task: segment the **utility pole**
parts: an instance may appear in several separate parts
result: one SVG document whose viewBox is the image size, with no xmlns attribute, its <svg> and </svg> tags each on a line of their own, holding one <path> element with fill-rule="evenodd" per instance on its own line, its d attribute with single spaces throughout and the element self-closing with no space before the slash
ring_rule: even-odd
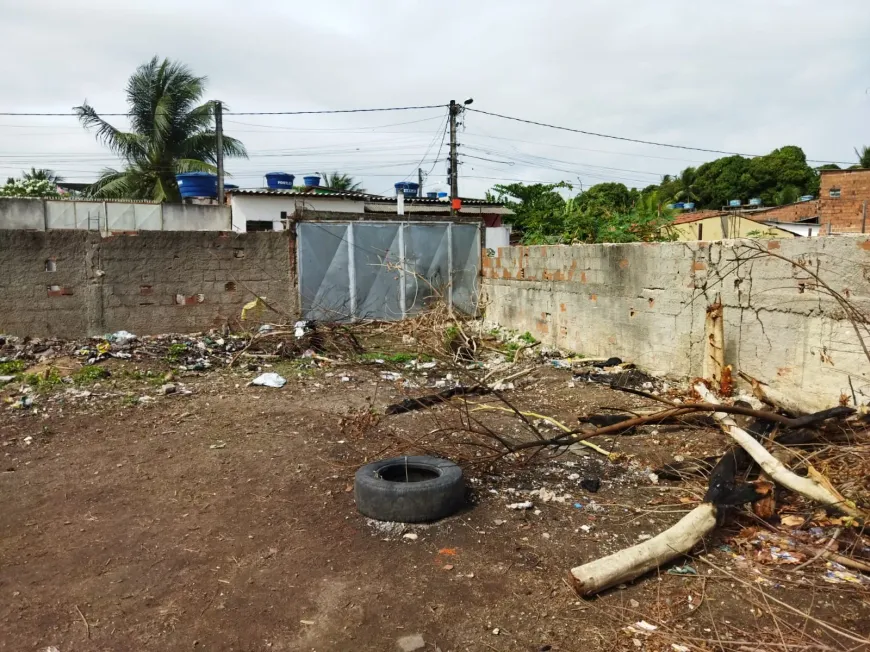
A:
<svg viewBox="0 0 870 652">
<path fill-rule="evenodd" d="M 423 191 L 423 173 L 422 168 L 418 168 L 418 198 L 422 198 L 424 194 Z"/>
<path fill-rule="evenodd" d="M 224 163 L 222 119 L 222 104 L 218 100 L 215 104 L 215 123 L 216 139 L 217 187 L 217 197 L 219 206 L 224 206 L 225 202 L 224 181 Z"/>
<path fill-rule="evenodd" d="M 450 150 L 449 155 L 449 179 L 450 187 L 451 215 L 455 215 L 454 200 L 458 198 L 458 171 L 457 148 L 456 136 L 457 116 L 462 108 L 452 99 L 449 105 Z"/>
</svg>

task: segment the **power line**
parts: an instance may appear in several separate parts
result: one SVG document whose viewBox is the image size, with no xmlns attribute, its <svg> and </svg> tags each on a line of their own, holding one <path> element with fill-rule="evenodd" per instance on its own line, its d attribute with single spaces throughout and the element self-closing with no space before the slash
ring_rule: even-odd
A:
<svg viewBox="0 0 870 652">
<path fill-rule="evenodd" d="M 447 104 L 429 105 L 351 109 L 314 110 L 298 111 L 270 111 L 248 112 L 237 112 L 229 111 L 223 113 L 226 115 L 310 115 L 333 114 L 360 113 L 416 110 L 446 108 Z M 44 116 L 48 117 L 77 116 L 75 112 L 63 113 L 15 112 L 0 112 L 0 116 L 31 116 L 35 117 Z M 123 113 L 99 113 L 100 116 L 129 116 L 129 112 Z"/>
<path fill-rule="evenodd" d="M 467 107 L 467 110 L 485 115 L 537 126 L 602 138 L 668 148 L 734 156 L 735 155 L 750 158 L 755 158 L 763 155 L 742 153 L 673 144 L 650 141 L 606 134 L 550 124 L 481 110 Z M 834 163 L 851 165 L 852 162 L 835 161 L 812 159 L 805 159 L 809 162 L 826 163 Z"/>
</svg>

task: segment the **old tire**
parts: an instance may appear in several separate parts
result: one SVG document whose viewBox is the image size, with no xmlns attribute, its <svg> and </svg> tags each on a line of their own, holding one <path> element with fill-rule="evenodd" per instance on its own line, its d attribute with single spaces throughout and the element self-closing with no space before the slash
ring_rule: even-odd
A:
<svg viewBox="0 0 870 652">
<path fill-rule="evenodd" d="M 457 511 L 464 502 L 465 490 L 462 469 L 449 460 L 428 456 L 406 456 L 379 461 L 361 467 L 355 474 L 355 499 L 359 513 L 376 520 L 410 523 L 433 521 L 446 517 Z"/>
</svg>

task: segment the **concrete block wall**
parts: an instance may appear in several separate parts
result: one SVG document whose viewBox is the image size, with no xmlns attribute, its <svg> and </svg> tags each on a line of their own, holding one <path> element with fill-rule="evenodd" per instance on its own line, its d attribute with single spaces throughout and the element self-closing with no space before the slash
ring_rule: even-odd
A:
<svg viewBox="0 0 870 652">
<path fill-rule="evenodd" d="M 26 232 L 13 230 L 0 232 L 0 333 L 16 335 L 71 337 L 98 335 L 123 329 L 139 334 L 198 331 L 237 322 L 243 305 L 259 295 L 278 311 L 265 311 L 264 321 L 288 320 L 297 314 L 294 242 L 287 233 L 263 233 L 239 234 L 200 232 L 152 232 L 106 237 L 83 231 Z"/>
<path fill-rule="evenodd" d="M 865 403 L 870 399 L 870 366 L 852 326 L 838 303 L 815 289 L 812 276 L 784 260 L 752 250 L 750 242 L 759 243 L 765 251 L 803 262 L 863 311 L 870 316 L 870 238 L 862 235 L 785 240 L 660 243 L 502 248 L 483 261 L 486 318 L 517 331 L 528 331 L 546 344 L 591 356 L 618 356 L 656 374 L 682 378 L 701 374 L 706 307 L 719 295 L 724 306 L 727 363 L 804 402 L 808 407 L 820 409 L 838 404 L 841 393 L 852 395 L 848 379 Z"/>
</svg>

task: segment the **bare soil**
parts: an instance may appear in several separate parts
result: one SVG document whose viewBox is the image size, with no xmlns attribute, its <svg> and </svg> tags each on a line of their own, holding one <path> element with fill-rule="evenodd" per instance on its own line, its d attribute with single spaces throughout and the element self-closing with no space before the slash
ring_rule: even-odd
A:
<svg viewBox="0 0 870 652">
<path fill-rule="evenodd" d="M 393 453 L 437 449 L 439 438 L 408 444 L 456 419 L 456 410 L 445 406 L 380 419 L 372 428 L 358 427 L 365 412 L 406 396 L 399 384 L 380 380 L 374 366 L 319 369 L 312 374 L 282 370 L 290 380 L 282 389 L 245 386 L 253 372 L 215 371 L 180 379 L 192 393 L 161 396 L 154 383 L 120 378 L 124 362 L 114 361 L 114 380 L 101 381 L 90 397 L 74 398 L 59 388 L 37 397 L 33 411 L 4 409 L 0 418 L 0 565 L 0 650 L 218 650 L 391 651 L 402 637 L 420 633 L 428 650 L 560 651 L 615 650 L 785 650 L 798 643 L 823 649 L 863 649 L 859 639 L 870 634 L 870 600 L 866 585 L 824 583 L 821 560 L 795 572 L 784 566 L 762 566 L 733 548 L 732 537 L 752 520 L 742 515 L 718 531 L 702 557 L 684 560 L 697 574 L 660 573 L 587 601 L 577 598 L 566 581 L 569 568 L 652 536 L 679 519 L 698 500 L 703 484 L 654 484 L 649 469 L 678 455 L 713 455 L 725 450 L 724 436 L 709 430 L 659 428 L 595 443 L 627 456 L 614 462 L 597 453 L 541 455 L 532 466 L 474 464 L 476 449 L 466 446 L 463 462 L 469 482 L 469 506 L 462 513 L 426 527 L 372 523 L 355 512 L 352 474 L 364 462 Z M 645 401 L 591 384 L 572 385 L 568 371 L 544 368 L 505 395 L 515 404 L 575 424 L 576 416 L 599 407 L 635 407 Z M 545 487 L 568 497 L 564 503 L 532 496 L 533 510 L 508 510 L 508 504 L 529 498 L 523 491 Z M 859 642 L 833 635 L 822 625 L 778 606 L 769 597 L 851 632 Z M 483 417 L 505 429 L 518 428 L 506 414 L 488 413 Z M 579 480 L 595 476 L 603 481 L 597 494 L 581 490 Z M 636 627 L 639 620 L 658 628 L 650 634 Z M 152 402 L 134 402 L 141 394 L 155 397 Z"/>
</svg>

